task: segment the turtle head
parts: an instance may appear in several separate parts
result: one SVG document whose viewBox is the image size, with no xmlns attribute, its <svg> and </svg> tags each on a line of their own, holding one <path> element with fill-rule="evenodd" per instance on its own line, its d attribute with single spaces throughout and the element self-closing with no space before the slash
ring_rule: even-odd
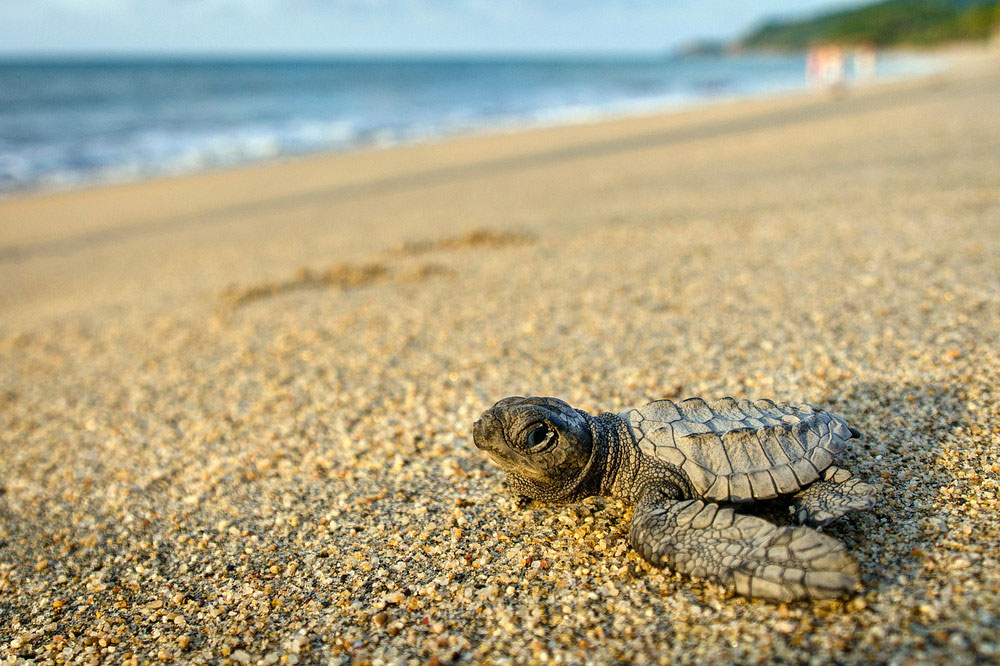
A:
<svg viewBox="0 0 1000 666">
<path fill-rule="evenodd" d="M 589 416 L 558 399 L 543 397 L 510 397 L 498 402 L 484 413 L 474 425 L 474 443 L 505 471 L 512 490 L 519 494 L 546 501 L 572 501 L 591 493 L 580 493 L 589 477 L 594 450 L 594 445 Z"/>
</svg>

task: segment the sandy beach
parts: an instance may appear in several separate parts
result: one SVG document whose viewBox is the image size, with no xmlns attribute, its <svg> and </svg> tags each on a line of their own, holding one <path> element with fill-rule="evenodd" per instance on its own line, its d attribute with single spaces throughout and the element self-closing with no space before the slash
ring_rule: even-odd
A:
<svg viewBox="0 0 1000 666">
<path fill-rule="evenodd" d="M 934 77 L 849 91 L 724 104 L 681 113 L 321 156 L 231 171 L 0 200 L 0 658 L 9 663 L 750 663 L 983 663 L 1000 661 L 1000 127 L 1000 58 L 995 51 Z M 865 592 L 845 601 L 779 605 L 737 597 L 714 584 L 650 568 L 626 545 L 631 506 L 598 497 L 574 506 L 520 505 L 505 491 L 502 474 L 472 444 L 471 424 L 483 410 L 507 395 L 556 395 L 589 412 L 619 411 L 659 398 L 766 398 L 808 402 L 843 415 L 865 435 L 843 462 L 881 489 L 878 507 L 827 527 L 858 558 Z"/>
</svg>

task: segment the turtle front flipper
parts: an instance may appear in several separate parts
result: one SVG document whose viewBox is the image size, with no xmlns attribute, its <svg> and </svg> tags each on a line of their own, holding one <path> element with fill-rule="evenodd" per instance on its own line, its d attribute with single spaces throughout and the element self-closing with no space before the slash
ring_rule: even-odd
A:
<svg viewBox="0 0 1000 666">
<path fill-rule="evenodd" d="M 780 527 L 760 518 L 736 513 L 731 509 L 701 500 L 676 501 L 667 499 L 655 491 L 646 493 L 637 505 L 629 533 L 630 544 L 645 559 L 656 567 L 667 567 L 684 574 L 716 580 L 742 595 L 777 601 L 837 598 L 851 594 L 859 584 L 857 565 L 840 542 L 806 527 Z"/>
</svg>

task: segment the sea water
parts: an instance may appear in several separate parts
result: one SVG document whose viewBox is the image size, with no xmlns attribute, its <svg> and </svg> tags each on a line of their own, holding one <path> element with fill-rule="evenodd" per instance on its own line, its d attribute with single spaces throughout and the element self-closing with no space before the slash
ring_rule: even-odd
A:
<svg viewBox="0 0 1000 666">
<path fill-rule="evenodd" d="M 34 59 L 0 60 L 0 194 L 40 188 L 62 188 L 205 170 L 313 152 L 398 144 L 462 133 L 591 121 L 616 116 L 675 109 L 721 99 L 775 94 L 805 88 L 804 55 L 763 55 L 626 58 L 362 58 L 287 59 Z M 879 60 L 880 78 L 923 73 L 936 67 L 931 59 L 899 56 Z"/>
</svg>

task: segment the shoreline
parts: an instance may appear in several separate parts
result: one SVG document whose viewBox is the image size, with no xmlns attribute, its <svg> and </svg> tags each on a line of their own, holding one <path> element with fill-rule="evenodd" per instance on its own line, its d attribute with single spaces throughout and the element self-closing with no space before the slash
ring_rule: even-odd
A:
<svg viewBox="0 0 1000 666">
<path fill-rule="evenodd" d="M 612 130 L 630 125 L 655 125 L 675 119 L 682 122 L 689 118 L 721 116 L 729 113 L 822 101 L 831 94 L 831 90 L 803 88 L 752 95 L 714 98 L 670 108 L 618 113 L 578 122 L 556 122 L 551 124 L 496 126 L 383 145 L 355 146 L 280 156 L 263 160 L 200 170 L 144 176 L 129 180 L 83 183 L 77 186 L 16 190 L 0 195 L 0 216 L 5 206 L 79 195 L 87 196 L 106 191 L 164 187 L 196 183 L 201 178 L 226 180 L 228 176 L 275 174 L 287 169 L 296 170 L 357 158 L 364 160 L 375 156 L 424 150 L 433 152 L 438 147 L 483 142 L 491 151 L 498 141 L 509 139 L 519 142 L 523 139 L 573 133 L 576 128 L 597 135 L 605 128 Z M 939 60 L 941 66 L 933 72 L 878 80 L 863 85 L 849 85 L 843 92 L 848 95 L 871 95 L 878 91 L 919 84 L 935 77 L 961 75 L 961 68 L 970 67 L 974 69 L 992 61 L 996 49 L 962 44 L 929 51 L 929 55 Z M 8 230 L 0 226 L 0 255 L 16 251 L 1 234 Z M 926 54 L 920 51 L 900 50 L 902 54 Z"/>
<path fill-rule="evenodd" d="M 280 151 L 273 155 L 240 158 L 231 163 L 173 167 L 166 165 L 124 166 L 107 166 L 108 174 L 95 173 L 75 181 L 42 183 L 0 192 L 0 201 L 27 196 L 54 194 L 220 172 L 230 170 L 280 164 L 317 157 L 358 152 L 389 150 L 469 138 L 507 135 L 569 126 L 600 124 L 630 119 L 681 113 L 742 102 L 763 101 L 817 92 L 807 86 L 804 79 L 794 86 L 759 90 L 752 92 L 694 96 L 665 100 L 610 100 L 595 106 L 570 106 L 538 109 L 523 117 L 480 119 L 468 127 L 442 128 L 409 138 L 386 137 L 334 147 L 317 147 L 296 151 Z M 922 52 L 888 50 L 881 57 L 909 59 L 908 72 L 885 75 L 860 86 L 885 85 L 939 74 L 953 64 L 947 50 Z M 767 53 L 748 53 L 749 57 L 766 57 Z M 859 85 L 849 82 L 846 89 L 856 89 Z M 724 59 L 740 56 L 719 56 Z"/>
</svg>

